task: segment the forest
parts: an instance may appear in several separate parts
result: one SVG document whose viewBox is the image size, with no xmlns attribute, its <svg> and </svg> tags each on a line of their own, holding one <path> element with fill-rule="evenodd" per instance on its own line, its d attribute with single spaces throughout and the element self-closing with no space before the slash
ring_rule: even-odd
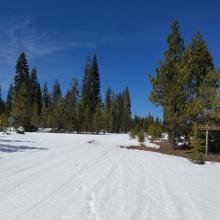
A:
<svg viewBox="0 0 220 220">
<path fill-rule="evenodd" d="M 179 140 L 184 139 L 186 143 L 190 143 L 186 147 L 192 147 L 194 142 L 200 152 L 204 145 L 205 135 L 204 131 L 200 131 L 200 127 L 206 125 L 218 125 L 220 117 L 219 104 L 220 106 L 219 87 L 220 71 L 215 67 L 213 59 L 206 42 L 201 34 L 197 32 L 190 43 L 186 46 L 180 32 L 180 27 L 177 21 L 174 21 L 171 26 L 171 31 L 167 38 L 167 49 L 164 53 L 159 65 L 155 70 L 155 74 L 149 75 L 147 80 L 151 81 L 152 88 L 151 93 L 149 98 L 151 102 L 163 108 L 163 120 L 154 117 L 150 114 L 144 118 L 137 115 L 132 115 L 131 108 L 131 101 L 128 86 L 117 95 L 109 86 L 105 93 L 105 99 L 102 100 L 100 72 L 96 55 L 91 58 L 88 58 L 84 69 L 84 74 L 81 86 L 76 78 L 71 80 L 69 90 L 63 96 L 60 84 L 56 79 L 50 92 L 46 81 L 42 86 L 38 79 L 38 71 L 34 68 L 30 70 L 26 54 L 22 52 L 17 59 L 14 79 L 8 90 L 7 100 L 3 100 L 0 95 L 0 111 L 1 125 L 2 129 L 8 125 L 8 117 L 13 115 L 14 121 L 13 126 L 17 127 L 22 126 L 28 131 L 35 131 L 39 128 L 52 128 L 52 132 L 100 133 L 98 132 L 124 133 L 131 132 L 133 137 L 139 134 L 139 136 L 149 135 L 154 138 L 160 138 L 163 133 L 168 133 L 170 142 L 175 150 Z M 211 142 L 210 151 L 215 152 L 219 152 L 220 132 L 213 131 L 209 134 Z"/>
<path fill-rule="evenodd" d="M 52 132 L 74 132 L 78 133 L 87 132 L 99 133 L 101 131 L 106 132 L 125 133 L 138 124 L 140 120 L 146 121 L 145 125 L 150 123 L 154 125 L 161 124 L 160 119 L 155 119 L 150 115 L 142 119 L 136 115 L 132 120 L 131 107 L 131 101 L 128 87 L 118 94 L 115 94 L 110 87 L 107 88 L 104 102 L 102 101 L 100 88 L 101 89 L 100 75 L 96 55 L 94 55 L 92 59 L 88 58 L 85 67 L 82 84 L 80 87 L 77 79 L 73 79 L 70 83 L 70 89 L 62 96 L 62 90 L 59 82 L 56 79 L 50 93 L 49 89 L 46 81 L 42 87 L 38 79 L 38 74 L 35 68 L 29 71 L 29 67 L 26 54 L 23 51 L 19 56 L 16 63 L 16 69 L 13 83 L 10 85 L 6 101 L 0 97 L 0 116 L 2 129 L 8 125 L 8 117 L 13 116 L 14 120 L 13 126 L 17 127 L 22 126 L 28 131 L 35 131 L 39 128 L 52 128 Z"/>
</svg>

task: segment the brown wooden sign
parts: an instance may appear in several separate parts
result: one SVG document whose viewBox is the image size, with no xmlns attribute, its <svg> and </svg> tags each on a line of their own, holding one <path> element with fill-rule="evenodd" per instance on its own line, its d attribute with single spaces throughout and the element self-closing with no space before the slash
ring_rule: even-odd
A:
<svg viewBox="0 0 220 220">
<path fill-rule="evenodd" d="M 198 128 L 201 130 L 205 130 L 206 132 L 206 138 L 205 153 L 207 156 L 208 152 L 208 143 L 209 131 L 220 131 L 220 126 L 214 125 L 203 125 Z"/>
<path fill-rule="evenodd" d="M 214 125 L 202 125 L 201 127 L 200 125 L 200 130 L 204 130 L 213 131 L 220 131 L 220 126 Z"/>
</svg>

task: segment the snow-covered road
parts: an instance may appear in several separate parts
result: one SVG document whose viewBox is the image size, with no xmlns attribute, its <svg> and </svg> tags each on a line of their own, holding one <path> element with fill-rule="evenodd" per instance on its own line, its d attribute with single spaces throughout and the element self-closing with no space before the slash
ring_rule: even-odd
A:
<svg viewBox="0 0 220 220">
<path fill-rule="evenodd" d="M 64 219 L 79 220 L 83 219 L 106 220 L 138 220 L 165 219 L 170 220 L 175 219 L 220 220 L 220 163 L 207 163 L 203 166 L 193 164 L 183 158 L 150 152 L 122 149 L 118 146 L 134 144 L 127 135 L 118 134 L 104 135 L 45 134 L 41 133 L 28 133 L 24 135 L 0 135 L 0 220 L 7 220 L 15 219 L 22 220 L 56 220 Z"/>
</svg>

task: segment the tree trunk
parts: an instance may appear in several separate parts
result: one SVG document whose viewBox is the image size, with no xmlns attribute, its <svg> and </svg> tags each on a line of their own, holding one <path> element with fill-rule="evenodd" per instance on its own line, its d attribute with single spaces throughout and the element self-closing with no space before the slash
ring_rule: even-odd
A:
<svg viewBox="0 0 220 220">
<path fill-rule="evenodd" d="M 176 147 L 176 125 L 177 124 L 173 123 L 172 134 L 172 146 L 174 150 Z"/>
</svg>

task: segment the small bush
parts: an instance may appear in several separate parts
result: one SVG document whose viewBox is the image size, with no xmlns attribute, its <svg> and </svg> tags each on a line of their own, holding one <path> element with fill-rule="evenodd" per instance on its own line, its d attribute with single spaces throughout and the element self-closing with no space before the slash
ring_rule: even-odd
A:
<svg viewBox="0 0 220 220">
<path fill-rule="evenodd" d="M 155 124 L 151 124 L 153 125 L 150 125 L 148 131 L 149 135 L 153 138 L 161 138 L 162 134 L 162 130 L 160 126 Z"/>
<path fill-rule="evenodd" d="M 198 127 L 196 123 L 195 122 L 193 126 L 192 137 L 190 141 L 191 149 L 188 151 L 189 155 L 189 160 L 194 163 L 197 164 L 204 164 L 204 148 L 201 143 L 201 141 L 199 137 L 198 131 Z"/>
<path fill-rule="evenodd" d="M 131 139 L 135 139 L 137 135 L 137 133 L 136 129 L 131 129 L 130 134 Z"/>
<path fill-rule="evenodd" d="M 145 141 L 145 135 L 143 130 L 141 130 L 138 134 L 138 140 L 141 145 L 143 145 Z"/>
</svg>

